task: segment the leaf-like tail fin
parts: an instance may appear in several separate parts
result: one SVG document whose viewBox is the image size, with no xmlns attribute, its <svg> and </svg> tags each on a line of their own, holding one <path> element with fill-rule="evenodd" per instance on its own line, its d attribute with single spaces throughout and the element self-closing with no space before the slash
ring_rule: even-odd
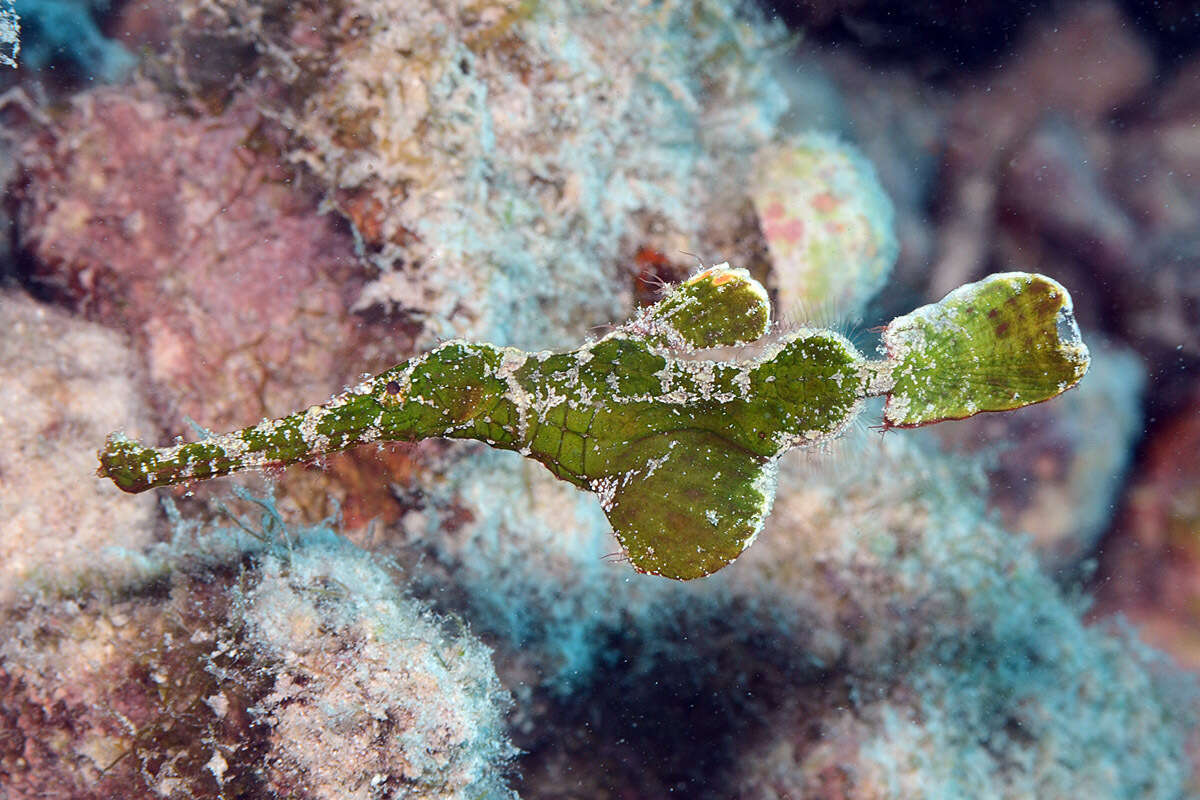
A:
<svg viewBox="0 0 1200 800">
<path fill-rule="evenodd" d="M 1015 272 L 995 274 L 957 289 L 935 304 L 927 305 L 892 321 L 883 333 L 893 385 L 889 391 L 883 419 L 888 427 L 915 427 L 945 420 L 965 418 L 979 412 L 1010 410 L 1053 398 L 1077 384 L 1088 369 L 1089 353 L 1080 336 L 1067 290 L 1053 279 L 1037 274 Z"/>
</svg>

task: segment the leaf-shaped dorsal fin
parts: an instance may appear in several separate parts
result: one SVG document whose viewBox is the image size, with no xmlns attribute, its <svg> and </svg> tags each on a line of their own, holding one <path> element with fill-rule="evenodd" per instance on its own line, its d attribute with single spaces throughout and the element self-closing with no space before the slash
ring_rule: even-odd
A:
<svg viewBox="0 0 1200 800">
<path fill-rule="evenodd" d="M 721 264 L 702 271 L 678 286 L 672 287 L 661 300 L 645 309 L 623 327 L 627 332 L 645 340 L 653 347 L 685 349 L 702 349 L 725 346 L 735 346 L 755 341 L 765 334 L 770 324 L 770 304 L 765 288 L 745 270 Z"/>
<path fill-rule="evenodd" d="M 1070 295 L 1062 285 L 1043 275 L 1016 272 L 996 274 L 954 290 L 936 304 L 927 305 L 890 322 L 883 335 L 894 385 L 889 391 L 884 420 L 889 426 L 910 427 L 970 416 L 978 412 L 1010 410 L 1052 398 L 1074 386 L 1086 372 L 1090 358 L 1073 317 Z"/>
<path fill-rule="evenodd" d="M 630 443 L 615 463 L 622 468 L 592 482 L 617 537 L 632 565 L 639 571 L 684 580 L 706 576 L 729 564 L 752 543 L 770 510 L 774 494 L 775 462 L 731 444 L 714 433 L 693 430 L 662 433 Z"/>
</svg>

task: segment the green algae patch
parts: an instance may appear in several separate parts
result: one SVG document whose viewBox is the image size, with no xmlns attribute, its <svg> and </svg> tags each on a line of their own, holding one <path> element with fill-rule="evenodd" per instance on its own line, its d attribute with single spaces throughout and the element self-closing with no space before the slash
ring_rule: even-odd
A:
<svg viewBox="0 0 1200 800">
<path fill-rule="evenodd" d="M 639 571 L 681 580 L 709 575 L 739 557 L 761 529 L 773 500 L 777 458 L 791 448 L 825 442 L 842 432 L 871 396 L 888 395 L 885 424 L 904 427 L 1040 402 L 1073 386 L 1087 368 L 1087 351 L 1079 339 L 1065 288 L 1042 276 L 1013 273 L 990 277 L 894 321 L 885 331 L 886 359 L 869 360 L 837 332 L 801 327 L 760 346 L 753 357 L 729 360 L 708 357 L 712 347 L 742 345 L 760 339 L 769 329 L 770 309 L 764 289 L 746 271 L 722 265 L 701 272 L 607 335 L 571 351 L 527 353 L 517 349 L 455 340 L 371 378 L 319 406 L 227 434 L 164 448 L 149 448 L 114 433 L 100 452 L 100 472 L 128 493 L 222 475 L 244 469 L 295 463 L 365 443 L 439 437 L 473 439 L 535 459 L 561 479 L 596 494 L 630 563 Z"/>
<path fill-rule="evenodd" d="M 1001 273 L 957 289 L 935 304 L 927 305 L 894 320 L 883 333 L 894 381 L 885 410 L 885 425 L 913 427 L 950 419 L 961 419 L 983 411 L 1007 411 L 1051 399 L 1077 383 L 1088 369 L 1089 355 L 1073 316 L 1071 300 L 1065 288 L 1046 276 L 1024 273 Z"/>
</svg>

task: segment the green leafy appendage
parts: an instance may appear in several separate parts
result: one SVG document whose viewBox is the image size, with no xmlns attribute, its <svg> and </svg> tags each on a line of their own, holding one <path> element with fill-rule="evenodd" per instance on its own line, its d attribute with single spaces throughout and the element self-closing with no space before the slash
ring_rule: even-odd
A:
<svg viewBox="0 0 1200 800">
<path fill-rule="evenodd" d="M 984 411 L 1005 410 L 1049 399 L 1076 384 L 1087 369 L 1088 357 L 1070 313 L 1070 299 L 1064 288 L 1044 276 L 1014 273 L 989 277 L 894 321 L 884 332 L 887 358 L 869 361 L 843 335 L 805 327 L 762 344 L 771 322 L 766 292 L 746 271 L 722 265 L 697 274 L 615 331 L 574 351 L 527 353 L 511 348 L 454 340 L 370 379 L 322 405 L 229 434 L 164 448 L 148 448 L 113 433 L 100 452 L 101 473 L 129 492 L 226 474 L 242 469 L 294 463 L 364 443 L 442 437 L 475 439 L 534 458 L 570 484 L 596 493 L 629 560 L 637 570 L 682 580 L 708 575 L 734 560 L 753 541 L 773 503 L 776 460 L 787 449 L 826 441 L 842 432 L 869 396 L 888 395 L 885 425 L 909 427 Z M 722 361 L 712 349 L 757 343 L 754 357 Z"/>
</svg>

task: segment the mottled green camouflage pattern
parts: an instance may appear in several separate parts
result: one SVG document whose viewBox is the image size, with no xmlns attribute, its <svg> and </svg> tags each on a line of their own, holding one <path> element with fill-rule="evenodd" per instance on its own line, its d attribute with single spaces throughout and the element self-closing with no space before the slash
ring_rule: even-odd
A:
<svg viewBox="0 0 1200 800">
<path fill-rule="evenodd" d="M 1054 397 L 1077 383 L 1088 369 L 1089 355 L 1073 319 L 1070 295 L 1060 284 L 1044 276 L 1025 273 L 1003 273 L 957 289 L 940 301 L 893 320 L 884 333 L 884 344 L 893 363 L 893 383 L 885 410 L 885 425 L 911 427 L 947 420 L 964 418 L 983 411 L 1007 411 Z"/>
<path fill-rule="evenodd" d="M 894 357 L 869 361 L 840 334 L 803 327 L 761 347 L 753 357 L 728 361 L 706 357 L 708 347 L 738 345 L 762 338 L 769 326 L 769 305 L 762 287 L 744 271 L 721 266 L 701 272 L 606 336 L 567 353 L 530 352 L 454 340 L 364 382 L 318 407 L 229 434 L 167 448 L 146 448 L 114 433 L 100 454 L 101 473 L 129 492 L 276 464 L 289 464 L 374 441 L 411 441 L 431 437 L 471 438 L 536 459 L 563 480 L 596 493 L 628 558 L 637 570 L 683 580 L 710 574 L 736 558 L 758 533 L 774 499 L 775 459 L 789 448 L 825 441 L 841 433 L 869 396 L 893 392 L 893 371 L 902 377 L 906 412 L 887 423 L 908 426 L 930 421 L 927 405 L 944 418 L 944 385 L 963 362 L 962 346 L 976 347 L 996 378 L 965 400 L 986 411 L 997 406 L 996 389 L 1011 377 L 1017 382 L 999 392 L 1003 403 L 1031 403 L 1058 394 L 1079 380 L 1087 357 L 1075 331 L 1063 345 L 1074 355 L 1053 358 L 1059 328 L 1044 331 L 1047 290 L 1060 302 L 1066 291 L 1041 276 L 1001 276 L 959 290 L 947 298 L 952 307 L 928 306 L 896 321 L 884 335 Z M 986 318 L 993 309 L 1010 321 L 1004 335 L 992 325 L 995 351 L 988 351 L 988 331 L 971 329 L 963 343 L 938 334 L 926 350 L 917 347 L 916 333 L 954 328 L 961 313 Z M 954 359 L 945 366 L 924 362 L 918 350 Z M 1010 348 L 1007 339 L 1037 343 L 1037 348 Z"/>
</svg>

